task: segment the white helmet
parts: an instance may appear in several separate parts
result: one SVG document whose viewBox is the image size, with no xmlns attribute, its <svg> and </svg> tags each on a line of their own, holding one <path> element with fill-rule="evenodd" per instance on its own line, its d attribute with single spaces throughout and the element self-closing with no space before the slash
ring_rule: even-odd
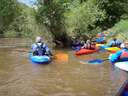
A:
<svg viewBox="0 0 128 96">
<path fill-rule="evenodd" d="M 42 41 L 42 37 L 38 36 L 36 38 L 36 42 L 38 43 Z"/>
</svg>

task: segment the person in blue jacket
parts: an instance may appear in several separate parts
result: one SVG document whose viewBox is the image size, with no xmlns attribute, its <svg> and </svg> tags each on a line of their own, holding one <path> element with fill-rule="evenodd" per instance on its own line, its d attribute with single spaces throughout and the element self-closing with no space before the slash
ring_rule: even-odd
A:
<svg viewBox="0 0 128 96">
<path fill-rule="evenodd" d="M 116 38 L 114 38 L 109 42 L 109 46 L 112 47 L 120 47 L 120 46 L 122 42 Z"/>
<path fill-rule="evenodd" d="M 98 37 L 100 38 L 96 38 L 96 42 L 98 43 L 102 43 L 100 44 L 105 43 L 106 43 L 106 39 L 105 41 L 106 37 Z"/>
<path fill-rule="evenodd" d="M 114 54 L 113 54 L 109 56 L 109 60 L 113 63 L 120 61 L 128 61 L 128 41 L 125 41 L 124 44 L 124 48 Z"/>
<path fill-rule="evenodd" d="M 35 43 L 31 45 L 31 50 L 32 48 L 33 55 L 39 55 L 37 56 L 47 55 L 52 56 L 52 53 L 46 44 L 45 44 L 40 36 L 36 37 L 36 42 Z"/>
<path fill-rule="evenodd" d="M 76 37 L 77 38 L 74 37 L 72 41 L 72 49 L 78 51 L 79 51 L 84 44 L 84 42 L 78 38 Z"/>
</svg>

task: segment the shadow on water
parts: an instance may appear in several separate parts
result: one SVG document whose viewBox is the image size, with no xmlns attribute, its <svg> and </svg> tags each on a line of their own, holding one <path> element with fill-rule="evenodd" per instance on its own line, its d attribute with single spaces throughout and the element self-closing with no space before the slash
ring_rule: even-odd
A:
<svg viewBox="0 0 128 96">
<path fill-rule="evenodd" d="M 117 68 L 113 65 L 111 65 L 108 61 L 102 62 L 104 63 L 99 65 L 81 64 L 80 61 L 83 60 L 88 60 L 86 61 L 93 59 L 102 59 L 107 58 L 107 57 L 109 53 L 102 52 L 98 52 L 94 54 L 78 56 L 75 56 L 73 51 L 69 49 L 59 49 L 55 50 L 55 53 L 63 53 L 67 54 L 69 58 L 64 61 L 62 57 L 60 60 L 56 59 L 51 62 L 50 64 L 46 65 L 35 64 L 31 64 L 31 62 L 28 58 L 28 48 L 16 48 L 18 47 L 13 48 L 7 47 L 9 48 L 0 48 L 0 96 L 114 96 L 118 91 L 125 80 L 127 80 L 127 73 Z M 67 58 L 66 55 L 65 56 L 64 54 L 65 58 Z M 27 51 L 22 51 L 22 50 L 26 50 Z"/>
</svg>

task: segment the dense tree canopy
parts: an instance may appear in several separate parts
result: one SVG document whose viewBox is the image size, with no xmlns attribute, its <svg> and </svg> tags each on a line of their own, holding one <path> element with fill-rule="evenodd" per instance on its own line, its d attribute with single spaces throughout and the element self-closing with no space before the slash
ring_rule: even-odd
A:
<svg viewBox="0 0 128 96">
<path fill-rule="evenodd" d="M 18 4 L 19 3 L 15 0 L 0 0 L 0 34 L 2 34 L 10 24 L 10 23 L 14 21 L 14 20 L 19 14 L 20 10 Z"/>
<path fill-rule="evenodd" d="M 104 20 L 105 18 L 105 12 L 104 12 L 96 6 L 95 7 L 96 3 L 95 0 L 86 0 L 86 2 L 82 3 L 80 1 L 79 5 L 77 2 L 75 6 L 74 4 L 74 7 L 70 8 L 70 10 L 65 13 L 65 17 L 67 17 L 66 20 L 67 25 L 67 29 L 70 29 L 67 31 L 72 32 L 79 36 L 85 36 L 90 37 L 90 36 L 94 37 L 96 34 L 97 33 L 101 31 L 98 25 L 95 24 L 98 22 L 100 22 Z"/>
<path fill-rule="evenodd" d="M 64 44 L 68 42 L 69 41 L 71 36 L 80 37 L 94 37 L 97 33 L 112 27 L 121 20 L 128 19 L 128 0 L 77 0 L 39 0 L 35 3 L 34 8 L 32 6 L 28 6 L 21 3 L 16 0 L 0 0 L 0 34 L 7 37 L 33 37 L 37 35 L 41 35 L 47 33 L 47 37 L 49 35 L 51 36 L 48 38 L 53 38 L 53 39 L 57 44 L 57 40 L 58 41 Z"/>
<path fill-rule="evenodd" d="M 96 0 L 97 2 L 98 7 L 106 12 L 106 18 L 101 24 L 100 22 L 101 27 L 105 28 L 112 27 L 116 22 L 120 21 L 122 15 L 127 13 L 128 12 L 127 8 L 128 10 L 128 0 Z"/>
<path fill-rule="evenodd" d="M 68 37 L 65 31 L 65 26 L 64 19 L 65 21 L 64 15 L 65 9 L 65 5 L 67 1 L 68 0 L 39 0 L 38 3 L 38 10 L 36 18 L 37 18 L 38 23 L 40 23 L 46 26 L 46 27 L 51 33 L 49 34 L 52 34 L 55 41 L 57 40 L 58 41 L 66 42 L 68 38 L 66 37 Z"/>
</svg>

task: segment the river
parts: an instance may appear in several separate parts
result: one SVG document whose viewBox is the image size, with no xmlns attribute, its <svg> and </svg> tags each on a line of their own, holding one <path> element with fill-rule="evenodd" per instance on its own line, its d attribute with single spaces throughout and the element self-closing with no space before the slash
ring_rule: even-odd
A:
<svg viewBox="0 0 128 96">
<path fill-rule="evenodd" d="M 11 40 L 9 39 L 1 39 L 0 42 L 0 92 L 0 96 L 115 96 L 115 95 L 120 88 L 121 86 L 127 78 L 127 74 L 126 72 L 119 69 L 114 66 L 108 61 L 103 62 L 102 64 L 96 65 L 85 63 L 84 64 L 79 61 L 83 60 L 87 61 L 90 59 L 103 59 L 107 58 L 109 53 L 105 52 L 98 52 L 94 54 L 79 56 L 75 56 L 73 51 L 70 49 L 58 49 L 54 50 L 55 53 L 59 52 L 64 53 L 68 55 L 68 61 L 54 60 L 49 64 L 48 65 L 32 64 L 28 57 L 28 51 L 29 49 L 25 47 L 21 47 L 20 44 L 25 44 L 24 43 L 24 40 L 18 39 Z M 16 46 L 18 44 L 20 45 Z"/>
</svg>

